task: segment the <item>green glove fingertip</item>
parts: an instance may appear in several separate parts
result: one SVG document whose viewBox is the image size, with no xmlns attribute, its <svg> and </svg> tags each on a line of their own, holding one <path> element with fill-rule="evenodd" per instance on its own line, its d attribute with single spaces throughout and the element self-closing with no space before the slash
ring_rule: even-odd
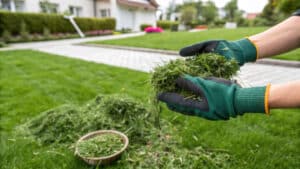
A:
<svg viewBox="0 0 300 169">
<path fill-rule="evenodd" d="M 244 65 L 244 63 L 248 62 L 252 62 L 256 61 L 257 57 L 257 48 L 255 44 L 253 42 L 246 38 L 243 39 L 235 41 L 228 41 L 224 40 L 220 41 L 217 47 L 216 48 L 216 52 L 222 55 L 228 59 L 235 59 L 238 61 L 239 65 Z"/>
</svg>

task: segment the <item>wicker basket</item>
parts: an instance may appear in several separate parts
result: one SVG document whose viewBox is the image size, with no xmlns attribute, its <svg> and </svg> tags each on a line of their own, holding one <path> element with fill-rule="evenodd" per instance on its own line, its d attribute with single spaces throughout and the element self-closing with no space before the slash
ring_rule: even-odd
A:
<svg viewBox="0 0 300 169">
<path fill-rule="evenodd" d="M 128 137 L 124 134 L 118 131 L 112 130 L 97 130 L 99 131 L 92 132 L 87 134 L 83 136 L 77 141 L 75 151 L 75 155 L 79 156 L 81 158 L 87 163 L 91 165 L 97 165 L 101 164 L 106 165 L 118 159 L 128 146 L 129 142 Z M 121 150 L 111 155 L 102 157 L 85 157 L 81 156 L 78 152 L 78 146 L 77 146 L 80 141 L 86 140 L 99 135 L 105 134 L 107 133 L 114 134 L 120 136 L 118 137 L 122 138 L 124 145 Z"/>
</svg>

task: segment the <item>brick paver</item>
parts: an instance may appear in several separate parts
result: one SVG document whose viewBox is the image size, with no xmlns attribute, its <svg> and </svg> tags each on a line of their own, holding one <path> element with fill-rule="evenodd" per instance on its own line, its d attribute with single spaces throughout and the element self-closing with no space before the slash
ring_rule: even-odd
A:
<svg viewBox="0 0 300 169">
<path fill-rule="evenodd" d="M 159 64 L 162 64 L 172 59 L 175 59 L 179 56 L 172 56 L 168 55 L 156 54 L 145 52 L 140 52 L 125 50 L 106 48 L 93 47 L 74 45 L 63 45 L 59 46 L 41 47 L 35 50 L 37 50 L 50 53 L 57 54 L 69 57 L 81 59 L 89 61 L 122 67 L 124 67 L 136 70 L 147 72 L 151 71 L 153 68 Z"/>
<path fill-rule="evenodd" d="M 249 63 L 243 66 L 242 66 L 240 71 L 238 75 L 241 80 L 246 84 L 250 86 L 260 86 L 268 84 L 268 83 L 275 84 L 285 83 L 291 81 L 300 80 L 300 67 L 298 68 L 293 68 L 278 66 L 269 65 L 257 64 Z"/>
<path fill-rule="evenodd" d="M 21 44 L 13 45 L 11 49 L 32 49 L 36 50 L 65 56 L 94 62 L 117 66 L 124 67 L 131 69 L 147 72 L 150 72 L 155 66 L 166 63 L 170 60 L 175 59 L 180 57 L 176 55 L 168 55 L 164 54 L 147 52 L 127 50 L 123 49 L 116 49 L 100 47 L 84 46 L 74 45 L 72 44 L 77 43 L 84 42 L 94 40 L 100 40 L 116 38 L 123 38 L 133 36 L 138 36 L 143 34 L 141 33 L 137 33 L 135 34 L 131 34 L 119 36 L 111 36 L 92 38 L 71 40 L 55 41 L 32 43 Z M 276 84 L 280 83 L 284 83 L 289 81 L 300 80 L 300 68 L 295 67 L 293 68 L 278 66 L 248 63 L 242 67 L 236 78 L 246 86 L 258 86 L 265 85 L 268 83 Z"/>
<path fill-rule="evenodd" d="M 69 57 L 82 59 L 85 60 L 90 61 L 128 68 L 142 71 L 147 72 L 151 71 L 155 66 L 166 63 L 170 60 L 175 59 L 180 57 L 162 54 L 128 50 L 116 49 L 97 47 L 83 46 L 65 45 L 63 46 L 41 47 L 37 49 L 45 52 L 52 53 L 62 55 Z M 237 78 L 246 86 L 258 86 L 265 85 L 268 83 L 276 84 L 296 80 L 300 80 L 300 68 L 292 68 L 277 66 L 258 64 L 249 63 L 243 66 L 242 66 Z"/>
</svg>

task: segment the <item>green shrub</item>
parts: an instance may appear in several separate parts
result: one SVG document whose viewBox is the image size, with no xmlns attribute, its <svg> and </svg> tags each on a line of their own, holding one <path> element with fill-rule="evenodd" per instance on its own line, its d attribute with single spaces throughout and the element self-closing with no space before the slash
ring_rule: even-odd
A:
<svg viewBox="0 0 300 169">
<path fill-rule="evenodd" d="M 217 19 L 213 22 L 215 27 L 223 27 L 225 25 L 226 21 L 222 19 Z"/>
<path fill-rule="evenodd" d="M 157 26 L 162 28 L 166 30 L 168 30 L 177 31 L 178 29 L 179 24 L 178 22 L 170 21 L 166 21 L 160 20 L 162 21 L 157 21 Z"/>
<path fill-rule="evenodd" d="M 44 38 L 49 39 L 51 35 L 51 33 L 49 29 L 45 27 L 44 26 L 43 33 Z"/>
<path fill-rule="evenodd" d="M 26 25 L 23 21 L 21 24 L 20 33 L 21 39 L 24 41 L 29 41 L 30 40 L 30 36 L 27 30 Z"/>
<path fill-rule="evenodd" d="M 144 23 L 146 24 L 141 24 L 140 26 L 140 30 L 143 31 L 145 30 L 145 28 L 153 26 L 150 24 L 148 24 Z"/>
<path fill-rule="evenodd" d="M 20 33 L 20 29 L 22 21 L 26 24 L 27 30 L 30 33 L 38 33 L 42 34 L 43 32 L 43 28 L 45 27 L 49 29 L 52 33 L 58 32 L 65 33 L 69 32 L 71 33 L 75 32 L 75 30 L 68 20 L 64 19 L 62 15 L 47 14 L 35 13 L 22 13 L 0 12 L 0 34 L 5 30 L 11 31 L 12 35 L 19 35 Z"/>
<path fill-rule="evenodd" d="M 0 48 L 5 47 L 7 46 L 5 42 L 1 41 L 0 42 Z"/>
<path fill-rule="evenodd" d="M 63 15 L 52 14 L 34 13 L 22 13 L 14 12 L 16 13 L 0 11 L 0 34 L 3 34 L 4 30 L 8 31 L 13 35 L 20 35 L 20 31 L 21 23 L 23 22 L 26 24 L 27 30 L 30 34 L 37 33 L 42 34 L 45 28 L 49 29 L 50 32 L 55 33 L 76 33 L 76 31 L 72 25 L 69 20 L 65 19 Z M 103 18 L 99 19 L 93 18 L 75 18 L 75 20 L 79 26 L 83 31 L 100 30 L 114 30 L 116 23 L 115 19 L 111 18 Z"/>
<path fill-rule="evenodd" d="M 94 30 L 114 30 L 116 25 L 116 23 L 115 19 L 111 18 L 104 18 L 98 19 L 100 18 L 74 18 L 75 21 L 83 32 Z"/>
<path fill-rule="evenodd" d="M 10 42 L 12 37 L 11 38 L 11 33 L 9 32 L 10 31 L 4 30 L 2 36 L 3 41 L 7 43 L 8 42 Z"/>
<path fill-rule="evenodd" d="M 131 33 L 133 31 L 129 28 L 121 28 L 123 29 L 119 30 L 119 32 L 124 33 Z"/>
<path fill-rule="evenodd" d="M 253 26 L 268 26 L 269 25 L 269 21 L 266 19 L 264 18 L 258 17 L 254 19 L 253 22 Z"/>
</svg>

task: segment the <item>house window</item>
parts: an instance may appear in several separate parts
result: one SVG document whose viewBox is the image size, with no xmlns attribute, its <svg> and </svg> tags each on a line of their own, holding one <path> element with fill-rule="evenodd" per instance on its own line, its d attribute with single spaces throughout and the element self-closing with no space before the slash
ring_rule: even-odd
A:
<svg viewBox="0 0 300 169">
<path fill-rule="evenodd" d="M 7 10 L 11 11 L 11 7 L 12 9 L 11 4 L 10 0 L 0 0 L 0 9 Z"/>
<path fill-rule="evenodd" d="M 0 9 L 7 10 L 9 10 L 10 5 L 9 4 L 9 0 L 0 0 Z"/>
<path fill-rule="evenodd" d="M 100 16 L 103 17 L 110 17 L 110 9 L 101 9 L 100 12 Z"/>
<path fill-rule="evenodd" d="M 42 1 L 44 2 L 40 2 L 40 4 L 41 12 L 46 13 L 58 13 L 58 4 L 54 3 L 51 3 L 47 1 Z"/>
<path fill-rule="evenodd" d="M 25 5 L 24 0 L 0 0 L 0 9 L 4 10 L 13 11 L 11 12 L 20 11 L 25 11 Z"/>
<path fill-rule="evenodd" d="M 71 14 L 71 15 L 79 17 L 80 15 L 81 17 L 82 9 L 81 7 L 70 6 L 69 9 L 69 10 Z"/>
<path fill-rule="evenodd" d="M 16 11 L 20 11 L 21 12 L 25 11 L 25 2 L 21 0 L 16 0 L 15 3 L 15 5 Z"/>
</svg>

